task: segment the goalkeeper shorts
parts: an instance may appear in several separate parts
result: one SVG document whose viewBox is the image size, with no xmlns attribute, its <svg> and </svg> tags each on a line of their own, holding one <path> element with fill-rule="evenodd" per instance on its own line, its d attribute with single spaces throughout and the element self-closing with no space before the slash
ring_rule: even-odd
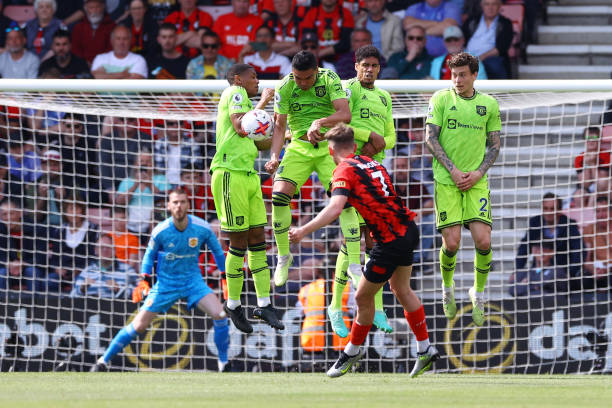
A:
<svg viewBox="0 0 612 408">
<path fill-rule="evenodd" d="M 200 300 L 209 294 L 213 293 L 212 289 L 205 283 L 203 279 L 196 277 L 188 284 L 181 288 L 170 287 L 166 285 L 160 285 L 159 281 L 155 283 L 144 302 L 142 309 L 148 311 L 155 313 L 164 313 L 174 305 L 179 299 L 185 299 L 189 309 L 195 308 Z"/>
</svg>

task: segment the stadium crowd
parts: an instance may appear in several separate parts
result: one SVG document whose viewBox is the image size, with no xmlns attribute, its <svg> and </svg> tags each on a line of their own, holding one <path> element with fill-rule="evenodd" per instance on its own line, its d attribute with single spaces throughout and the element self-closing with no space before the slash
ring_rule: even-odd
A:
<svg viewBox="0 0 612 408">
<path fill-rule="evenodd" d="M 511 21 L 499 13 L 502 0 L 305 0 L 221 1 L 171 0 L 164 2 L 137 0 L 104 1 L 8 0 L 1 6 L 33 4 L 36 17 L 22 24 L 3 16 L 0 20 L 0 75 L 4 78 L 224 79 L 230 66 L 239 61 L 254 66 L 260 79 L 279 79 L 291 71 L 290 58 L 300 50 L 310 50 L 318 57 L 320 66 L 335 69 L 343 80 L 354 77 L 355 50 L 370 43 L 378 48 L 385 59 L 381 79 L 450 79 L 449 58 L 464 50 L 480 58 L 479 78 L 512 78 L 510 53 L 514 35 Z M 138 268 L 152 225 L 165 218 L 164 192 L 180 184 L 188 188 L 193 213 L 209 221 L 220 237 L 208 170 L 214 151 L 213 125 L 186 121 L 87 116 L 72 113 L 3 107 L 0 117 L 0 290 L 128 298 L 136 282 L 131 276 Z M 585 129 L 586 152 L 575 159 L 579 183 L 568 205 L 554 195 L 543 196 L 542 215 L 534 218 L 519 248 L 510 293 L 514 296 L 589 288 L 609 291 L 612 255 L 609 251 L 610 147 L 598 127 Z M 423 145 L 423 118 L 399 121 L 397 147 L 386 163 L 401 194 L 409 197 L 408 207 L 417 211 L 423 240 L 416 260 L 422 273 L 432 273 L 434 255 L 433 182 L 430 157 Z M 289 283 L 283 290 L 296 298 L 303 282 L 316 281 L 324 267 L 334 263 L 326 254 L 337 254 L 341 244 L 339 228 L 320 231 L 300 243 Z M 294 221 L 300 223 L 323 206 L 325 190 L 316 177 L 312 177 L 292 203 Z M 213 287 L 224 286 L 211 254 L 202 254 L 202 272 Z M 575 224 L 570 214 L 583 208 L 595 208 L 597 223 Z M 528 40 L 531 34 L 539 1 L 525 0 Z M 262 174 L 263 191 L 270 216 L 271 179 Z M 232 4 L 230 12 L 212 19 L 209 7 Z M 274 242 L 268 228 L 268 242 Z M 221 236 L 225 250 L 229 243 Z"/>
</svg>

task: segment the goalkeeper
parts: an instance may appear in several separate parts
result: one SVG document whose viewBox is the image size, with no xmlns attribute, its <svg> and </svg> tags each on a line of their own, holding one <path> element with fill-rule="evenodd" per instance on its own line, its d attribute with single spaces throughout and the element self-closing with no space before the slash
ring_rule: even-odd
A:
<svg viewBox="0 0 612 408">
<path fill-rule="evenodd" d="M 491 227 L 492 223 L 490 197 L 486 173 L 495 161 L 499 153 L 501 124 L 498 103 L 493 97 L 476 91 L 473 85 L 478 73 L 478 59 L 467 53 L 459 53 L 451 58 L 448 64 L 451 70 L 452 87 L 435 93 L 430 100 L 426 124 L 426 145 L 434 157 L 433 165 L 436 224 L 442 235 L 443 243 L 440 253 L 440 262 L 443 281 L 443 309 L 448 320 L 455 317 L 457 308 L 455 303 L 453 278 L 456 262 L 456 256 L 460 243 L 462 225 L 469 228 L 475 244 L 474 273 L 474 286 L 468 291 L 472 304 L 472 320 L 479 327 L 484 323 L 484 291 L 492 260 L 491 243 Z"/>
<path fill-rule="evenodd" d="M 356 154 L 369 156 L 381 164 L 385 156 L 385 150 L 395 147 L 396 137 L 395 128 L 392 113 L 392 101 L 388 92 L 379 88 L 374 85 L 380 70 L 380 63 L 381 55 L 377 48 L 371 45 L 366 45 L 358 49 L 355 54 L 355 66 L 357 74 L 356 78 L 350 79 L 346 85 L 346 92 L 351 112 L 351 119 L 350 126 L 354 131 L 355 142 L 357 146 Z M 342 245 L 336 264 L 331 304 L 327 310 L 334 332 L 341 337 L 348 337 L 348 330 L 342 317 L 342 295 L 348 279 L 347 272 L 349 264 L 346 244 Z M 375 295 L 375 310 L 374 325 L 385 332 L 391 332 L 392 330 L 383 308 L 383 288 Z M 373 240 L 363 218 L 359 215 L 361 229 L 365 236 L 366 250 L 366 265 L 374 244 Z M 351 278 L 356 290 L 361 274 L 350 273 Z"/>
<path fill-rule="evenodd" d="M 103 355 L 92 368 L 92 371 L 106 371 L 113 357 L 138 336 L 144 333 L 158 313 L 164 313 L 179 299 L 186 299 L 189 309 L 196 307 L 213 318 L 214 330 L 214 341 L 218 351 L 218 370 L 223 371 L 227 367 L 229 340 L 229 325 L 227 317 L 219 300 L 202 278 L 198 262 L 201 247 L 204 243 L 212 252 L 219 269 L 224 269 L 224 254 L 218 241 L 207 222 L 195 216 L 188 215 L 188 196 L 184 188 L 180 187 L 169 192 L 168 209 L 172 216 L 157 225 L 154 229 L 143 259 L 141 270 L 143 279 L 132 293 L 132 300 L 137 304 L 146 296 L 144 304 L 132 322 L 117 333 Z M 155 260 L 157 260 L 156 274 L 157 281 L 151 289 L 152 271 Z"/>
</svg>

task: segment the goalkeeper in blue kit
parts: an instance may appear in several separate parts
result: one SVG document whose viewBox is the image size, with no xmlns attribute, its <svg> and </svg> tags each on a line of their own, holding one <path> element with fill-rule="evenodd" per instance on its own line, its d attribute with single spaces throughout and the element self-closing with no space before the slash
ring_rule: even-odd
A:
<svg viewBox="0 0 612 408">
<path fill-rule="evenodd" d="M 157 225 L 154 229 L 143 259 L 141 270 L 142 280 L 132 294 L 132 300 L 137 304 L 146 296 L 144 304 L 132 322 L 117 333 L 103 355 L 92 368 L 92 371 L 106 371 L 113 357 L 138 336 L 144 333 L 158 313 L 165 313 L 178 299 L 186 299 L 189 309 L 197 308 L 211 316 L 214 326 L 214 341 L 218 351 L 218 370 L 223 371 L 227 367 L 229 342 L 229 323 L 219 299 L 203 280 L 198 263 L 201 248 L 204 243 L 212 252 L 216 263 L 223 272 L 225 261 L 223 251 L 208 223 L 198 217 L 187 214 L 189 205 L 187 192 L 179 186 L 169 192 L 168 207 L 171 217 Z M 156 272 L 157 280 L 151 289 L 152 272 L 155 260 L 157 261 Z"/>
</svg>

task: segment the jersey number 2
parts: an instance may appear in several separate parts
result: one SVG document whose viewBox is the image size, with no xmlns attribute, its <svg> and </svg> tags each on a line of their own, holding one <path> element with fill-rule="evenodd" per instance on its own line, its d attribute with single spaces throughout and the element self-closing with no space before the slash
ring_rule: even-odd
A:
<svg viewBox="0 0 612 408">
<path fill-rule="evenodd" d="M 372 176 L 374 179 L 378 179 L 382 185 L 382 189 L 384 193 L 385 196 L 389 196 L 388 186 L 386 185 L 383 173 L 381 172 L 383 171 L 377 171 L 372 173 Z"/>
</svg>

